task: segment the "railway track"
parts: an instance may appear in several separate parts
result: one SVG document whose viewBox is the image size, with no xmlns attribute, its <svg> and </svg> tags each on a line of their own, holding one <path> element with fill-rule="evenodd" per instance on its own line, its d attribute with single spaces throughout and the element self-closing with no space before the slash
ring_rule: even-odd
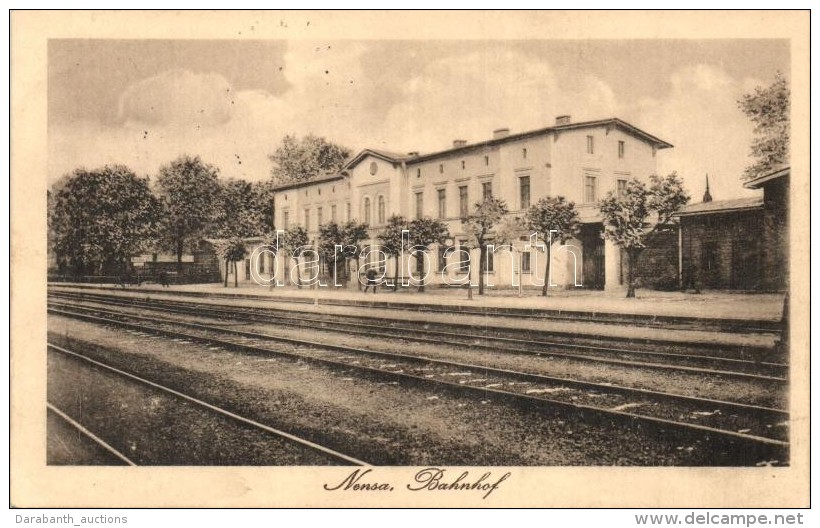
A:
<svg viewBox="0 0 820 528">
<path fill-rule="evenodd" d="M 47 410 L 52 413 L 69 426 L 86 440 L 103 451 L 107 457 L 113 457 L 114 461 L 129 466 L 136 466 L 136 464 L 126 456 L 93 433 L 66 413 L 51 403 L 47 401 Z"/>
<path fill-rule="evenodd" d="M 710 445 L 727 445 L 756 460 L 787 460 L 788 445 L 787 436 L 788 412 L 779 409 L 630 388 L 461 363 L 288 338 L 196 323 L 93 309 L 51 307 L 49 313 L 132 330 L 141 333 L 158 334 L 183 342 L 197 342 L 258 355 L 277 355 L 379 379 L 400 380 L 418 385 L 458 392 L 505 402 L 525 408 L 558 410 L 576 419 L 609 421 L 666 434 L 702 439 Z"/>
<path fill-rule="evenodd" d="M 304 451 L 309 464 L 342 465 L 368 465 L 366 462 L 279 429 L 274 428 L 166 386 L 128 372 L 64 347 L 49 343 L 48 351 L 80 362 L 84 367 L 114 375 L 128 383 L 147 388 L 151 391 L 189 407 L 193 406 L 201 412 L 198 416 L 210 416 L 231 422 L 242 428 L 241 438 L 247 437 L 249 430 L 276 443 L 285 444 L 288 451 L 296 451 L 296 455 L 289 454 L 288 459 L 292 461 L 295 455 L 299 461 L 299 452 Z M 48 402 L 48 409 L 56 414 L 86 437 L 128 465 L 138 465 L 131 458 L 123 454 L 123 449 L 117 449 L 108 442 L 93 432 L 53 404 Z M 89 415 L 91 411 L 85 410 L 82 414 Z M 156 431 L 157 434 L 167 434 L 162 431 Z M 147 454 L 148 461 L 150 465 L 150 454 Z"/>
<path fill-rule="evenodd" d="M 77 294 L 55 294 L 52 298 L 85 302 L 92 301 L 106 305 L 148 309 L 152 311 L 190 315 L 194 309 L 197 315 L 217 318 L 276 325 L 369 337 L 375 336 L 429 344 L 446 345 L 495 351 L 506 354 L 542 354 L 582 361 L 621 366 L 660 370 L 715 374 L 742 379 L 756 379 L 783 382 L 788 374 L 788 364 L 763 359 L 773 353 L 768 349 L 755 350 L 723 348 L 720 352 L 734 357 L 706 355 L 697 346 L 695 351 L 688 347 L 685 352 L 655 349 L 639 344 L 639 348 L 615 347 L 567 342 L 534 332 L 529 333 L 526 339 L 514 336 L 512 332 L 495 333 L 485 326 L 482 333 L 476 333 L 473 328 L 450 324 L 446 325 L 430 323 L 412 325 L 404 321 L 382 319 L 376 322 L 350 317 L 344 318 L 271 309 L 254 309 L 234 307 L 228 309 L 200 303 L 192 305 L 184 302 L 152 299 L 114 298 L 110 296 Z"/>
</svg>

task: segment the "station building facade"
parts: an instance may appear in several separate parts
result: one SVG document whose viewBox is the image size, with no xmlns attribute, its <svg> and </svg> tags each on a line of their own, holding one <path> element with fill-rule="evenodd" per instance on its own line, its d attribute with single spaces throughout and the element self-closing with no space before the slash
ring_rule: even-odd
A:
<svg viewBox="0 0 820 528">
<path fill-rule="evenodd" d="M 656 153 L 672 145 L 617 118 L 575 123 L 567 116 L 559 116 L 553 126 L 511 135 L 508 129 L 495 130 L 491 139 L 473 144 L 455 139 L 451 148 L 428 154 L 412 152 L 403 154 L 367 148 L 350 160 L 340 174 L 276 187 L 274 227 L 285 230 L 297 223 L 305 228 L 311 241 L 318 244 L 319 224 L 354 220 L 368 224 L 370 239 L 364 243 L 375 251 L 379 245 L 378 235 L 391 215 L 400 215 L 409 220 L 422 217 L 438 218 L 447 224 L 452 238 L 446 247 L 459 248 L 469 245 L 460 218 L 473 211 L 475 204 L 490 196 L 505 200 L 512 216 L 521 216 L 542 197 L 561 196 L 575 203 L 583 226 L 577 239 L 553 246 L 551 284 L 562 287 L 617 288 L 624 283 L 623 258 L 618 247 L 602 238 L 603 224 L 596 203 L 610 191 L 619 192 L 630 178 L 646 179 L 656 171 Z M 513 244 L 512 250 L 500 249 L 488 258 L 486 284 L 492 287 L 539 287 L 545 279 L 545 253 L 523 236 Z M 462 254 L 434 246 L 429 253 L 430 270 L 426 284 L 452 283 L 467 273 Z M 399 263 L 399 277 L 419 277 L 415 259 L 407 255 Z M 394 275 L 392 258 L 380 263 L 377 252 L 368 257 L 390 277 Z M 478 249 L 471 252 L 473 284 L 477 283 Z M 280 257 L 276 276 L 284 276 L 290 263 Z"/>
</svg>

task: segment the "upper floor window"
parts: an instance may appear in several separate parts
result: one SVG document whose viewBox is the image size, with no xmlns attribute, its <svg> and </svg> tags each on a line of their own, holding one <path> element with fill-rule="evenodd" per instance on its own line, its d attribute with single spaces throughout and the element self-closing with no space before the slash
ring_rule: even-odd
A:
<svg viewBox="0 0 820 528">
<path fill-rule="evenodd" d="M 351 204 L 352 203 L 348 202 L 346 204 L 346 220 L 349 221 L 351 220 Z"/>
<path fill-rule="evenodd" d="M 626 179 L 618 179 L 617 182 L 617 196 L 619 197 L 623 197 L 626 195 L 627 181 Z"/>
<path fill-rule="evenodd" d="M 487 200 L 492 199 L 493 195 L 492 194 L 492 182 L 485 182 L 483 183 L 482 184 L 482 194 L 483 200 Z"/>
<path fill-rule="evenodd" d="M 332 205 L 331 208 L 331 222 L 333 222 L 335 223 L 337 219 L 337 207 L 336 205 Z"/>
<path fill-rule="evenodd" d="M 462 160 L 461 162 L 461 166 L 462 170 L 466 169 L 466 164 L 465 160 Z"/>
<path fill-rule="evenodd" d="M 446 189 L 437 189 L 438 211 L 438 218 L 442 219 L 446 217 Z"/>
<path fill-rule="evenodd" d="M 289 227 L 289 212 L 284 210 L 282 218 L 283 230 L 287 230 Z"/>
<path fill-rule="evenodd" d="M 443 174 L 444 172 L 444 166 L 443 164 L 439 164 L 439 172 Z"/>
<path fill-rule="evenodd" d="M 622 159 L 624 158 L 625 148 L 625 142 L 623 141 L 618 141 L 618 158 Z"/>
<path fill-rule="evenodd" d="M 488 166 L 489 164 L 489 156 L 485 155 L 484 158 L 485 166 Z"/>
<path fill-rule="evenodd" d="M 371 204 L 370 199 L 371 198 L 367 197 L 364 200 L 364 223 L 369 225 L 371 220 Z"/>
<path fill-rule="evenodd" d="M 588 154 L 594 154 L 594 137 L 591 135 L 587 135 L 586 138 L 586 150 Z"/>
<path fill-rule="evenodd" d="M 385 224 L 385 201 L 384 196 L 379 195 L 377 202 L 377 208 L 378 212 L 377 217 L 379 224 Z"/>
<path fill-rule="evenodd" d="M 585 178 L 585 184 L 584 199 L 585 203 L 592 203 L 597 201 L 597 177 L 588 175 Z"/>
<path fill-rule="evenodd" d="M 459 213 L 461 218 L 464 218 L 468 216 L 469 212 L 468 191 L 468 187 L 465 185 L 459 187 Z"/>
<path fill-rule="evenodd" d="M 323 222 L 323 208 L 321 207 L 317 207 L 317 226 L 321 226 Z"/>
<path fill-rule="evenodd" d="M 522 151 L 522 159 L 527 159 L 527 148 L 523 148 Z"/>
<path fill-rule="evenodd" d="M 423 217 L 423 192 L 415 192 L 416 208 L 416 218 L 419 219 Z"/>
<path fill-rule="evenodd" d="M 417 174 L 416 172 L 417 178 L 420 178 L 421 174 L 421 169 L 419 168 L 417 168 Z"/>
<path fill-rule="evenodd" d="M 309 220 L 310 222 L 310 210 L 311 209 L 307 208 L 305 209 L 304 210 L 304 229 L 307 231 L 311 230 L 310 229 L 310 225 Z"/>
<path fill-rule="evenodd" d="M 530 176 L 524 176 L 519 178 L 520 196 L 520 209 L 528 209 L 530 206 Z"/>
</svg>

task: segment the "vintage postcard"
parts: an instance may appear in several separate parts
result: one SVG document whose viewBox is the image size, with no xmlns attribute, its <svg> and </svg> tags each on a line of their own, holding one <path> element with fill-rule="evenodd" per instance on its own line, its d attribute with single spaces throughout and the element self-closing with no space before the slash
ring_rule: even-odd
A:
<svg viewBox="0 0 820 528">
<path fill-rule="evenodd" d="M 667 12 L 477 11 L 19 11 L 11 13 L 11 505 L 17 507 L 807 507 L 809 499 L 809 12 L 796 11 Z"/>
</svg>

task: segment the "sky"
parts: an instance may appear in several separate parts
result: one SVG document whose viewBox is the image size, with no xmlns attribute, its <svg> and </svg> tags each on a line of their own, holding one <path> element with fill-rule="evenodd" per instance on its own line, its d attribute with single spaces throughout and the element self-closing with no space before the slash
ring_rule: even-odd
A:
<svg viewBox="0 0 820 528">
<path fill-rule="evenodd" d="M 571 114 L 573 122 L 618 117 L 674 145 L 658 153 L 658 174 L 678 171 L 696 202 L 701 199 L 707 172 L 714 200 L 755 195 L 742 188 L 740 177 L 748 159 L 753 126 L 736 104 L 743 94 L 771 83 L 778 69 L 789 79 L 789 43 L 785 40 L 467 40 L 461 41 L 403 40 L 126 40 L 58 39 L 48 41 L 48 174 L 50 183 L 79 167 L 91 169 L 110 163 L 126 164 L 140 176 L 155 176 L 161 167 L 182 154 L 197 155 L 220 169 L 222 176 L 258 181 L 271 177 L 269 156 L 286 134 L 323 136 L 356 152 L 365 148 L 427 152 L 447 149 L 455 138 L 476 142 L 491 138 L 493 129 L 505 127 L 516 133 L 552 125 L 556 115 Z"/>
</svg>

